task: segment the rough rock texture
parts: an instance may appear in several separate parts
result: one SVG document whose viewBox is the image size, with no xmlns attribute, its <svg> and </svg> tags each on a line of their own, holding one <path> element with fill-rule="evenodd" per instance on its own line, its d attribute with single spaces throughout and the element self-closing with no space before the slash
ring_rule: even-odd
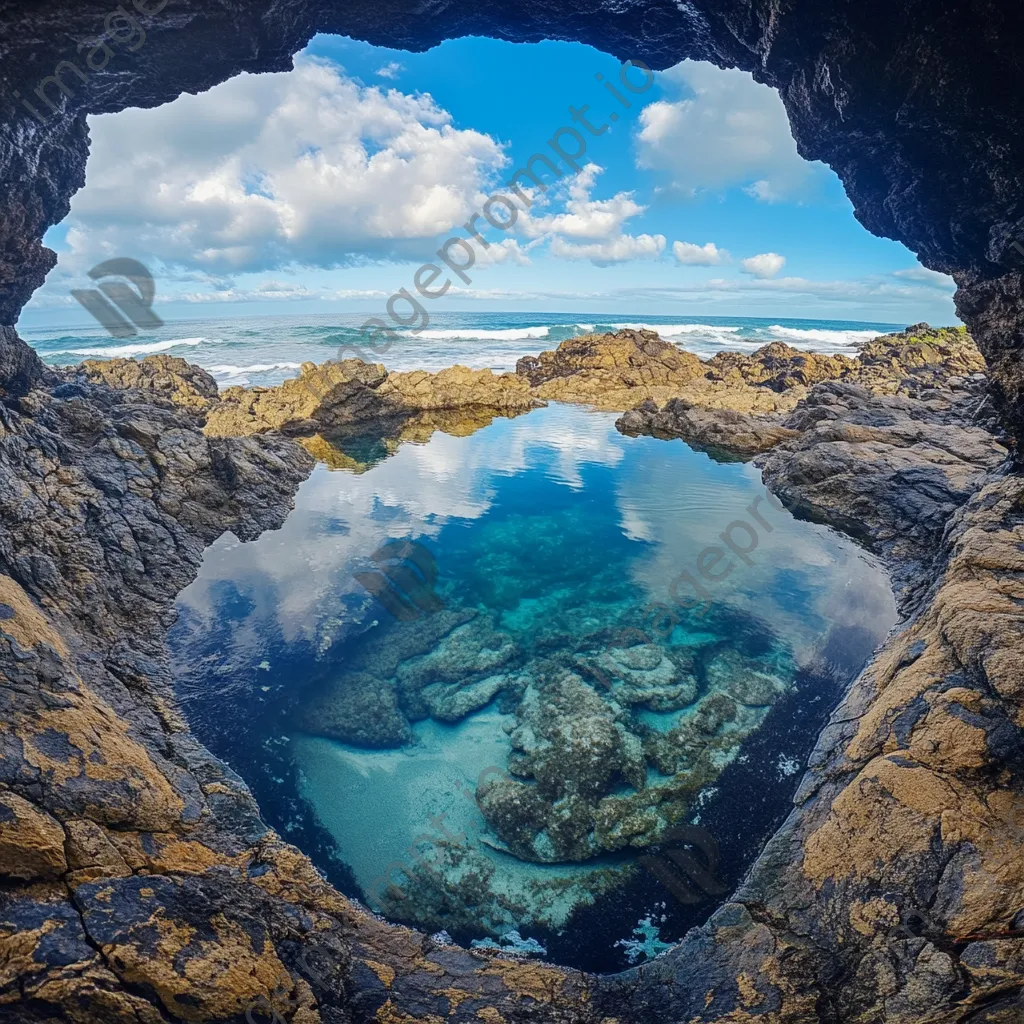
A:
<svg viewBox="0 0 1024 1024">
<path fill-rule="evenodd" d="M 277 430 L 293 436 L 327 434 L 355 424 L 407 419 L 417 414 L 476 409 L 486 414 L 516 414 L 545 404 L 531 395 L 527 383 L 512 373 L 497 375 L 488 370 L 474 371 L 458 365 L 433 374 L 422 371 L 391 373 L 382 366 L 354 359 L 321 364 L 304 363 L 299 376 L 273 388 L 227 388 L 207 417 L 206 432 L 212 436 L 241 436 Z"/>
<path fill-rule="evenodd" d="M 942 546 L 943 570 L 917 615 L 879 651 L 821 735 L 789 820 L 771 842 L 732 902 L 669 954 L 640 970 L 610 980 L 602 1005 L 629 1020 L 898 1022 L 902 1024 L 1012 1024 L 1024 1016 L 1021 912 L 1024 905 L 1024 800 L 1019 769 L 1024 686 L 1024 480 L 996 474 L 952 517 Z M 695 980 L 692 964 L 700 963 L 701 982 Z"/>
<path fill-rule="evenodd" d="M 731 452 L 741 455 L 752 455 L 769 449 L 783 441 L 797 436 L 797 432 L 782 426 L 777 417 L 763 415 L 756 416 L 730 410 L 709 410 L 686 399 L 674 398 L 668 401 L 661 410 L 653 400 L 648 399 L 619 418 L 616 425 L 621 432 L 629 436 L 649 435 L 666 439 L 684 438 L 691 446 L 717 452 Z"/>
<path fill-rule="evenodd" d="M 776 342 L 748 354 L 721 352 L 703 365 L 718 390 L 708 395 L 702 390 L 703 381 L 686 386 L 685 396 L 671 399 L 661 408 L 650 398 L 625 413 L 616 423 L 622 432 L 632 436 L 647 434 L 663 438 L 680 438 L 698 447 L 745 456 L 763 452 L 795 436 L 824 414 L 825 394 L 841 394 L 843 390 L 822 391 L 817 400 L 807 386 L 833 380 L 856 388 L 857 399 L 850 406 L 863 406 L 868 420 L 879 407 L 872 396 L 900 395 L 914 399 L 927 395 L 930 405 L 896 403 L 890 407 L 909 419 L 919 409 L 926 418 L 944 408 L 959 425 L 985 410 L 984 421 L 991 423 L 984 360 L 965 328 L 933 328 L 921 323 L 896 334 L 881 336 L 863 345 L 857 358 L 815 356 Z M 753 403 L 747 395 L 766 391 L 781 395 L 776 411 L 750 414 Z M 806 398 L 817 412 L 797 411 L 798 402 Z M 882 414 L 884 423 L 896 412 Z"/>
<path fill-rule="evenodd" d="M 21 395 L 34 383 L 46 379 L 51 375 L 34 351 L 19 338 L 13 326 L 0 325 L 0 395 Z"/>
<path fill-rule="evenodd" d="M 832 381 L 817 386 L 783 424 L 798 434 L 757 460 L 770 487 L 795 511 L 840 525 L 847 532 L 868 542 L 894 564 L 896 586 L 924 587 L 935 575 L 929 568 L 942 555 L 941 540 L 948 520 L 982 485 L 987 475 L 1005 461 L 1009 452 L 989 430 L 973 421 L 981 386 L 925 391 L 921 398 L 872 395 L 856 385 Z"/>
<path fill-rule="evenodd" d="M 743 379 L 720 380 L 708 378 L 708 365 L 694 355 L 664 341 L 654 331 L 626 329 L 614 333 L 585 335 L 566 340 L 554 351 L 546 351 L 535 357 L 522 357 L 517 364 L 517 374 L 530 384 L 533 394 L 542 399 L 586 403 L 607 411 L 625 411 L 645 401 L 665 402 L 679 395 L 703 407 L 760 413 L 791 410 L 807 389 L 794 388 L 781 395 L 770 388 L 749 386 Z"/>
<path fill-rule="evenodd" d="M 91 385 L 57 384 L 12 330 L 18 314 L 55 259 L 40 241 L 83 182 L 88 143 L 85 113 L 155 105 L 245 71 L 280 70 L 317 30 L 415 49 L 467 32 L 515 39 L 572 38 L 664 68 L 687 56 L 747 69 L 782 92 L 801 154 L 836 168 L 861 220 L 872 232 L 904 241 L 928 267 L 955 275 L 958 308 L 986 357 L 1000 414 L 1017 438 L 1024 436 L 1024 255 L 1010 244 L 1024 237 L 1022 40 L 1024 8 L 1004 3 L 731 0 L 613 4 L 345 4 L 314 0 L 145 3 L 145 44 L 79 79 L 65 69 L 69 98 L 43 126 L 19 105 L 62 60 L 80 61 L 79 42 L 100 34 L 109 3 L 3 4 L 0 254 L 0 495 L 2 500 L 0 658 L 5 699 L 0 862 L 20 865 L 0 889 L 0 1007 L 9 1021 L 131 1022 L 240 1020 L 255 995 L 290 1021 L 473 1022 L 547 1021 L 898 1024 L 1010 1024 L 1020 1019 L 1024 969 L 1021 930 L 1021 790 L 1024 482 L 997 473 L 946 523 L 930 592 L 916 593 L 913 618 L 863 675 L 821 740 L 797 808 L 733 902 L 668 956 L 625 976 L 596 982 L 547 967 L 470 955 L 365 917 L 321 882 L 304 858 L 266 832 L 243 785 L 193 742 L 174 710 L 161 657 L 163 630 L 173 594 L 190 579 L 203 544 L 227 527 L 250 532 L 280 520 L 303 459 L 277 440 L 205 440 L 181 412 Z M 765 467 L 781 483 L 783 461 Z M 894 446 L 908 460 L 917 442 Z M 799 501 L 801 480 L 783 485 Z M 56 390 L 27 395 L 33 382 Z"/>
<path fill-rule="evenodd" d="M 82 375 L 90 381 L 105 383 L 114 388 L 152 391 L 170 399 L 173 404 L 200 413 L 204 412 L 219 401 L 218 385 L 206 371 L 179 358 L 156 354 L 142 360 L 128 359 L 94 360 L 84 362 L 79 369 Z"/>
<path fill-rule="evenodd" d="M 965 328 L 936 328 L 919 323 L 898 334 L 881 336 L 862 346 L 858 357 L 813 355 L 776 341 L 748 354 L 721 352 L 707 362 L 660 339 L 655 332 L 629 330 L 567 339 L 556 350 L 518 360 L 517 373 L 529 381 L 535 395 L 545 399 L 587 403 L 608 411 L 640 411 L 623 420 L 628 432 L 680 437 L 707 447 L 716 447 L 724 437 L 732 436 L 734 449 L 756 453 L 788 435 L 778 431 L 779 415 L 793 410 L 813 385 L 831 379 L 860 384 L 874 393 L 893 394 L 911 387 L 945 386 L 945 382 L 985 371 L 985 361 Z M 665 405 L 659 417 L 657 405 Z"/>
<path fill-rule="evenodd" d="M 516 1007 L 535 1001 L 582 1006 L 588 982 L 554 968 L 494 961 L 377 922 L 324 883 L 305 858 L 266 828 L 245 785 L 195 741 L 177 710 L 165 658 L 164 637 L 174 596 L 194 577 L 206 546 L 227 529 L 245 540 L 280 524 L 312 459 L 282 437 L 205 438 L 200 417 L 149 391 L 90 384 L 71 371 L 51 390 L 36 390 L 0 408 L 0 791 L 0 1020 L 127 1024 L 265 1019 L 275 1012 L 288 1021 L 412 1020 L 425 998 L 433 1008 L 462 1005 L 471 1020 L 479 1008 L 515 1019 Z M 569 1010 L 551 1019 L 586 1019 Z"/>
<path fill-rule="evenodd" d="M 111 7 L 96 0 L 26 5 L 6 1 L 0 9 L 6 28 L 1 66 L 0 166 L 7 191 L 0 226 L 0 324 L 11 325 L 56 258 L 40 242 L 46 229 L 67 214 L 70 195 L 83 184 L 88 145 L 85 114 L 166 103 L 184 90 L 200 91 L 243 71 L 277 71 L 290 67 L 292 57 L 318 30 L 420 51 L 454 35 L 478 34 L 522 41 L 571 38 L 662 69 L 688 57 L 741 68 L 780 91 L 802 156 L 827 162 L 841 177 L 860 221 L 872 232 L 903 241 L 928 268 L 953 274 L 959 287 L 956 304 L 988 359 L 1004 416 L 1018 434 L 1024 426 L 1022 347 L 1024 343 L 1024 254 L 1010 244 L 1024 238 L 1024 138 L 1016 129 L 1024 116 L 1024 94 L 1013 86 L 1023 71 L 1024 10 L 1012 4 L 975 0 L 953 5 L 937 0 L 904 0 L 866 7 L 855 0 L 797 0 L 784 6 L 775 0 L 643 0 L 633 5 L 535 2 L 511 7 L 450 0 L 425 7 L 403 0 L 379 4 L 341 4 L 333 0 L 206 4 L 137 0 L 145 43 L 114 44 L 114 55 L 101 70 L 63 71 L 68 90 L 53 114 L 34 92 L 63 59 L 84 65 L 79 43 L 99 35 Z M 27 97 L 47 120 L 44 125 L 21 104 Z"/>
<path fill-rule="evenodd" d="M 912 377 L 916 386 L 944 386 L 950 377 L 966 376 L 986 370 L 985 361 L 966 328 L 935 328 L 921 322 L 895 334 L 883 335 L 859 346 L 859 354 L 855 359 L 842 355 L 827 356 L 804 352 L 778 342 L 766 345 L 749 355 L 731 352 L 718 353 L 707 363 L 709 379 L 764 386 L 780 392 L 829 380 L 845 380 L 881 393 L 895 393 L 906 378 Z"/>
</svg>

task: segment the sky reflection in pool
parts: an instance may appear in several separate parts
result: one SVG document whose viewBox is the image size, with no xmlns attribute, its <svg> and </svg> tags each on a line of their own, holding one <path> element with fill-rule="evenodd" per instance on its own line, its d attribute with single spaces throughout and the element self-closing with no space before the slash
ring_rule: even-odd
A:
<svg viewBox="0 0 1024 1024">
<path fill-rule="evenodd" d="M 399 920 L 466 939 L 518 931 L 542 940 L 561 961 L 605 970 L 626 964 L 620 939 L 651 913 L 671 940 L 712 906 L 682 912 L 635 863 L 674 822 L 713 821 L 723 848 L 723 870 L 733 883 L 785 812 L 804 760 L 838 692 L 895 622 L 894 600 L 875 560 L 838 533 L 762 504 L 771 532 L 762 530 L 752 558 L 709 587 L 716 601 L 702 619 L 684 612 L 672 634 L 647 643 L 629 630 L 649 630 L 648 604 L 671 601 L 668 586 L 683 569 L 696 573 L 697 557 L 763 490 L 757 469 L 741 463 L 720 464 L 681 443 L 621 436 L 610 415 L 555 405 L 460 437 L 437 433 L 358 474 L 316 468 L 283 528 L 247 545 L 225 536 L 208 550 L 200 577 L 179 599 L 181 619 L 171 635 L 182 695 L 199 737 L 247 779 L 271 823 L 312 855 L 345 888 Z M 398 623 L 352 576 L 375 567 L 369 556 L 392 537 L 416 540 L 436 558 L 443 611 Z"/>
</svg>

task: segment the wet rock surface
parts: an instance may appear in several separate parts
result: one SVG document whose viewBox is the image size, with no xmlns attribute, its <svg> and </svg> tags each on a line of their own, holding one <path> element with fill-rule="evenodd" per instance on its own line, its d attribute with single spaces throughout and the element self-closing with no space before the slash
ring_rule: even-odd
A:
<svg viewBox="0 0 1024 1024">
<path fill-rule="evenodd" d="M 597 981 L 551 968 L 469 954 L 362 915 L 321 881 L 304 858 L 265 830 L 244 786 L 191 739 L 169 696 L 161 643 L 173 595 L 193 575 L 202 546 L 226 527 L 248 534 L 279 521 L 306 460 L 279 440 L 216 443 L 154 399 L 146 407 L 97 386 L 57 384 L 13 331 L 19 311 L 55 261 L 41 240 L 85 179 L 86 113 L 155 105 L 246 71 L 281 70 L 316 30 L 418 49 L 468 31 L 518 40 L 573 38 L 664 68 L 689 55 L 747 69 L 781 91 L 801 153 L 835 167 L 868 230 L 906 242 L 928 267 L 955 275 L 958 307 L 986 356 L 999 417 L 1019 439 L 1024 428 L 1022 259 L 1010 244 L 1022 235 L 1021 178 L 1021 8 L 1010 5 L 757 3 L 512 7 L 451 3 L 428 9 L 316 3 L 177 5 L 147 17 L 145 49 L 91 75 L 44 128 L 15 103 L 101 26 L 110 8 L 95 2 L 6 8 L 1 160 L 8 192 L 0 222 L 0 354 L 2 494 L 0 661 L 5 697 L 3 785 L 9 794 L 0 843 L 34 878 L 6 877 L 0 902 L 0 1006 L 11 1021 L 238 1021 L 256 995 L 288 1020 L 403 1022 L 440 1020 L 873 1022 L 1007 1024 L 1020 1018 L 1021 757 L 1022 479 L 979 464 L 974 492 L 946 520 L 906 628 L 881 651 L 826 730 L 792 817 L 731 903 L 673 952 L 627 976 Z M 879 508 L 862 523 L 897 516 L 906 474 L 877 492 Z M 770 453 L 766 471 L 784 480 L 786 447 Z M 946 484 L 923 544 L 936 542 Z M 805 498 L 828 516 L 825 491 Z M 62 828 L 67 874 L 56 847 Z"/>
</svg>

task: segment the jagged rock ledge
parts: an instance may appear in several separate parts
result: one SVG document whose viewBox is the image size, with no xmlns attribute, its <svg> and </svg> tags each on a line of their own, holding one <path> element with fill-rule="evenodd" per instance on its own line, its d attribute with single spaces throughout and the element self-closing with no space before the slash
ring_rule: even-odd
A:
<svg viewBox="0 0 1024 1024">
<path fill-rule="evenodd" d="M 681 439 L 719 455 L 749 457 L 756 453 L 766 481 L 794 510 L 810 518 L 829 523 L 862 540 L 886 560 L 899 597 L 905 604 L 927 587 L 949 518 L 981 488 L 987 475 L 1007 461 L 1009 441 L 999 429 L 988 401 L 983 359 L 964 329 L 933 329 L 921 324 L 894 335 L 882 336 L 863 346 L 858 359 L 811 357 L 810 369 L 798 371 L 818 381 L 790 412 L 758 415 L 704 407 L 683 398 L 670 399 L 661 409 L 650 399 L 620 417 L 616 425 L 623 433 Z M 784 387 L 795 377 L 792 362 L 769 346 L 748 357 L 725 352 L 712 360 L 757 387 Z"/>
</svg>

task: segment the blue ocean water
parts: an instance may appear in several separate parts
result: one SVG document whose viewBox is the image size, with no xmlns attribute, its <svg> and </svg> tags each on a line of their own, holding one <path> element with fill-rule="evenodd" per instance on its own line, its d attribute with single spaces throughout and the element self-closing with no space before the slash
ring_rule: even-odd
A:
<svg viewBox="0 0 1024 1024">
<path fill-rule="evenodd" d="M 283 527 L 247 544 L 226 535 L 208 549 L 198 580 L 181 594 L 170 641 L 179 693 L 198 737 L 248 781 L 269 823 L 307 852 L 336 885 L 389 918 L 469 943 L 513 934 L 558 962 L 596 970 L 620 969 L 678 939 L 725 897 L 787 812 L 809 750 L 839 694 L 895 622 L 893 596 L 877 562 L 849 539 L 763 502 L 756 544 L 707 587 L 709 603 L 688 610 L 673 599 L 672 584 L 684 571 L 699 579 L 699 555 L 765 495 L 757 470 L 743 463 L 722 464 L 680 442 L 620 436 L 611 415 L 556 404 L 519 417 L 405 444 L 359 473 L 316 468 Z M 706 829 L 716 847 L 713 869 L 721 884 L 682 900 L 639 859 L 659 856 L 678 825 Z M 426 583 L 442 607 L 415 596 L 404 619 L 370 593 L 384 563 L 370 557 L 395 540 L 415 542 L 427 554 L 396 589 L 407 596 Z"/>
<path fill-rule="evenodd" d="M 472 367 L 512 371 L 518 358 L 556 347 L 559 342 L 580 333 L 644 326 L 657 330 L 662 337 L 706 358 L 721 350 L 751 351 L 770 341 L 780 341 L 813 352 L 856 354 L 856 344 L 907 325 L 802 319 L 773 319 L 636 315 L 525 313 L 458 313 L 434 313 L 428 328 L 416 334 L 399 331 L 401 340 L 386 354 L 367 353 L 367 358 L 397 370 L 421 369 L 436 370 L 458 363 Z M 97 324 L 86 323 L 72 331 L 21 328 L 24 337 L 49 364 L 73 364 L 89 358 L 136 357 L 166 352 L 205 367 L 222 386 L 272 385 L 296 374 L 303 361 L 321 362 L 336 357 L 341 347 L 362 344 L 360 328 L 367 316 L 379 313 L 268 316 L 173 321 L 154 331 L 128 339 L 113 339 Z M 350 347 L 343 357 L 355 355 Z"/>
</svg>

